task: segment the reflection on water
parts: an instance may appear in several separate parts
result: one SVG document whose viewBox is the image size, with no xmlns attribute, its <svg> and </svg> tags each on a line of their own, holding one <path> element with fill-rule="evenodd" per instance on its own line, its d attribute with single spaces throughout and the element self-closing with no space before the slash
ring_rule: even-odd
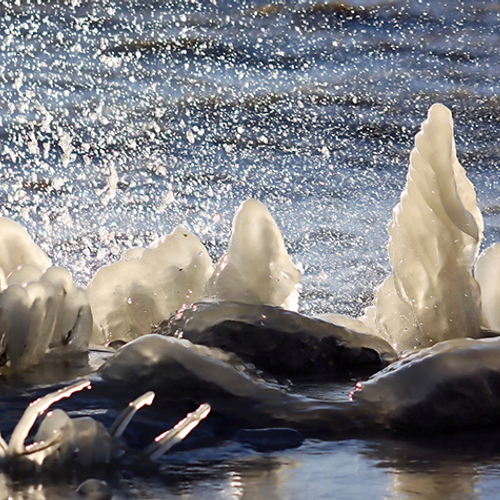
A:
<svg viewBox="0 0 500 500">
<path fill-rule="evenodd" d="M 348 500 L 366 498 L 367 491 L 374 498 L 420 500 L 439 500 L 447 498 L 465 499 L 494 498 L 500 486 L 499 453 L 500 436 L 484 432 L 468 435 L 450 436 L 433 439 L 400 439 L 388 437 L 381 439 L 348 439 L 338 442 L 307 440 L 301 448 L 284 452 L 260 454 L 230 442 L 211 448 L 179 452 L 166 457 L 162 462 L 158 473 L 152 476 L 142 476 L 125 470 L 109 472 L 106 476 L 117 498 L 152 499 L 186 498 L 205 499 L 248 499 L 269 498 L 283 500 L 308 498 Z M 0 474 L 0 498 L 41 499 L 70 498 L 79 482 L 89 477 L 99 477 L 105 471 L 91 473 L 61 477 L 45 477 L 38 483 L 32 484 L 17 480 L 4 473 Z"/>
<path fill-rule="evenodd" d="M 500 436 L 493 440 L 487 432 L 466 436 L 450 437 L 433 440 L 402 440 L 393 438 L 357 440 L 353 439 L 333 443 L 308 440 L 301 449 L 262 456 L 251 453 L 247 456 L 211 464 L 209 484 L 192 482 L 189 466 L 182 473 L 184 478 L 190 485 L 192 495 L 202 495 L 200 488 L 212 499 L 221 494 L 225 498 L 274 498 L 281 499 L 306 498 L 314 492 L 314 498 L 335 498 L 344 499 L 366 498 L 367 491 L 375 498 L 412 499 L 432 499 L 455 498 L 464 499 L 487 498 L 487 490 L 493 484 L 500 486 L 497 462 L 500 457 L 497 444 Z M 211 450 L 214 457 L 221 451 Z M 164 477 L 169 477 L 169 472 L 164 472 Z"/>
</svg>

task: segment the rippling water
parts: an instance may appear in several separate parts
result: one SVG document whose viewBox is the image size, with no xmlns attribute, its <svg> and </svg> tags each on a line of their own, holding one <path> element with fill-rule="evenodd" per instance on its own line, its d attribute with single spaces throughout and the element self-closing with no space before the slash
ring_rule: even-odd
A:
<svg viewBox="0 0 500 500">
<path fill-rule="evenodd" d="M 335 312 L 358 314 L 370 300 L 373 289 L 387 273 L 386 226 L 405 180 L 407 161 L 414 137 L 431 103 L 442 102 L 452 110 L 455 119 L 458 156 L 477 188 L 479 205 L 485 217 L 486 244 L 500 239 L 499 158 L 498 140 L 500 97 L 500 7 L 497 1 L 476 0 L 439 3 L 394 0 L 338 2 L 310 1 L 192 1 L 44 0 L 39 2 L 3 0 L 0 4 L 0 213 L 24 224 L 57 264 L 69 268 L 82 286 L 101 265 L 114 261 L 129 246 L 148 245 L 181 223 L 199 235 L 215 260 L 224 252 L 234 211 L 245 198 L 256 197 L 267 205 L 281 228 L 291 255 L 303 268 L 301 310 L 306 313 Z M 368 490 L 399 499 L 398 486 L 404 476 L 392 462 L 365 452 L 370 442 L 311 444 L 302 451 L 270 457 L 238 458 L 244 475 L 223 460 L 208 466 L 213 497 L 255 498 L 269 487 L 280 498 L 295 498 L 295 476 L 313 482 L 319 498 L 361 497 Z M 454 474 L 468 478 L 459 498 L 489 497 L 489 481 L 500 484 L 489 458 L 468 458 Z M 159 495 L 156 484 L 141 485 L 140 497 Z M 259 471 L 255 495 L 242 477 L 252 477 L 254 469 Z M 203 489 L 189 476 L 185 487 L 196 497 Z M 273 469 L 266 475 L 268 461 L 279 464 Z M 332 460 L 329 471 L 317 467 Z M 409 456 L 415 449 L 400 443 Z M 223 469 L 224 485 L 215 478 Z M 166 497 L 184 494 L 173 489 Z M 404 495 L 417 497 L 411 488 Z M 197 473 L 206 481 L 204 468 Z"/>
</svg>

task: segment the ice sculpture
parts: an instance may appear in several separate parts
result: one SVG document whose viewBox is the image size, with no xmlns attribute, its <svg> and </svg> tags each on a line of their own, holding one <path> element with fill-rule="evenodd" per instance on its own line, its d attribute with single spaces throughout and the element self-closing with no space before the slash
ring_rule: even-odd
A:
<svg viewBox="0 0 500 500">
<path fill-rule="evenodd" d="M 300 278 L 300 273 L 293 264 L 286 250 L 284 242 L 278 227 L 265 206 L 257 200 L 250 199 L 244 202 L 237 211 L 233 223 L 232 233 L 227 252 L 219 261 L 205 289 L 205 296 L 213 298 L 251 304 L 262 304 L 280 306 L 292 310 L 298 310 L 298 293 L 297 288 Z"/>
<path fill-rule="evenodd" d="M 41 361 L 50 343 L 56 319 L 57 307 L 55 288 L 48 283 L 43 283 L 36 281 L 23 286 L 14 284 L 5 289 L 0 295 L 0 337 L 2 345 L 2 365 L 9 361 L 13 371 L 20 371 Z"/>
<path fill-rule="evenodd" d="M 151 332 L 153 326 L 168 317 L 185 304 L 190 304 L 201 297 L 204 286 L 213 270 L 212 262 L 205 248 L 196 236 L 187 230 L 179 227 L 166 237 L 155 248 L 133 249 L 125 253 L 120 261 L 99 269 L 88 288 L 89 299 L 94 319 L 92 341 L 97 344 L 105 344 L 117 339 L 127 341 Z"/>
<path fill-rule="evenodd" d="M 481 289 L 481 296 L 483 319 L 483 326 L 499 332 L 500 330 L 500 243 L 496 243 L 487 249 L 478 257 L 475 268 L 475 279 L 479 282 Z"/>
<path fill-rule="evenodd" d="M 480 293 L 479 286 L 472 276 L 471 271 L 482 235 L 483 223 L 481 215 L 476 205 L 475 191 L 456 157 L 451 112 L 442 104 L 435 104 L 429 110 L 428 117 L 415 139 L 415 146 L 411 154 L 407 182 L 399 203 L 394 209 L 392 221 L 389 226 L 389 257 L 393 272 L 378 289 L 375 296 L 376 316 L 375 321 L 378 332 L 390 340 L 398 351 L 403 351 L 428 346 L 440 341 L 460 337 L 477 336 L 480 325 Z"/>
<path fill-rule="evenodd" d="M 52 266 L 44 272 L 32 265 L 21 266 L 7 277 L 7 287 L 0 294 L 0 336 L 2 364 L 9 362 L 12 371 L 21 371 L 41 361 L 48 348 L 63 348 L 81 352 L 87 349 L 92 327 L 92 317 L 85 291 L 75 286 L 68 270 Z"/>
</svg>

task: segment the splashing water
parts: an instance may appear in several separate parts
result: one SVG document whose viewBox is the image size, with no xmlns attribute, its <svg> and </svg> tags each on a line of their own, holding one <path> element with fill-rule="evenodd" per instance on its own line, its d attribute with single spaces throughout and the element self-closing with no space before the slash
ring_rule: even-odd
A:
<svg viewBox="0 0 500 500">
<path fill-rule="evenodd" d="M 212 4 L 77 2 L 2 6 L 2 162 L 2 214 L 21 222 L 58 264 L 71 269 L 80 285 L 86 285 L 91 275 L 131 246 L 149 244 L 181 223 L 201 237 L 215 261 L 224 252 L 233 212 L 242 200 L 252 196 L 264 202 L 278 222 L 294 260 L 304 267 L 302 310 L 306 312 L 359 312 L 369 300 L 372 288 L 387 271 L 385 225 L 405 179 L 406 153 L 423 114 L 433 101 L 450 105 L 457 122 L 458 149 L 471 176 L 484 175 L 478 190 L 486 208 L 497 181 L 491 176 L 498 154 L 488 130 L 495 128 L 498 86 L 494 51 L 488 51 L 498 18 L 488 6 L 411 7 L 402 2 L 383 5 L 372 3 L 348 6 L 284 3 L 271 6 L 256 2 Z"/>
</svg>

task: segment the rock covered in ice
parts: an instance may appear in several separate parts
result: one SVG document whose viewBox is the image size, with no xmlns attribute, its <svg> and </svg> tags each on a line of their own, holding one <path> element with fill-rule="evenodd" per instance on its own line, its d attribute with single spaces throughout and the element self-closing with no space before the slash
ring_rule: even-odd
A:
<svg viewBox="0 0 500 500">
<path fill-rule="evenodd" d="M 475 267 L 475 277 L 479 284 L 481 289 L 481 296 L 483 320 L 483 326 L 490 328 L 496 331 L 500 331 L 500 243 L 495 243 L 483 252 L 478 258 Z"/>
<path fill-rule="evenodd" d="M 3 364 L 9 362 L 13 371 L 20 371 L 40 362 L 49 347 L 54 347 L 82 351 L 87 350 L 92 326 L 92 317 L 85 291 L 75 286 L 68 270 L 56 267 L 50 267 L 44 272 L 32 265 L 18 267 L 7 279 L 8 285 L 0 294 L 0 334 Z"/>
<path fill-rule="evenodd" d="M 300 273 L 293 264 L 286 250 L 282 236 L 275 222 L 266 207 L 257 200 L 250 199 L 244 202 L 236 212 L 233 222 L 232 232 L 227 252 L 219 261 L 205 289 L 204 297 L 253 304 L 263 304 L 279 306 L 292 310 L 298 310 L 298 293 L 297 288 L 300 278 Z"/>
<path fill-rule="evenodd" d="M 447 429 L 497 425 L 500 414 L 500 337 L 484 339 L 453 339 L 422 350 L 394 363 L 365 382 L 357 384 L 357 388 L 352 394 L 353 401 L 369 418 L 368 425 L 376 424 L 405 431 L 416 429 Z"/>
<path fill-rule="evenodd" d="M 44 457 L 43 464 L 45 468 L 58 467 L 72 461 L 83 467 L 89 467 L 94 464 L 107 464 L 111 462 L 112 444 L 111 437 L 102 424 L 90 417 L 70 418 L 66 412 L 60 409 L 54 409 L 48 413 L 41 423 L 35 435 L 35 442 L 47 442 L 57 433 L 62 433 L 63 437 L 59 446 L 55 452 L 49 453 Z"/>
<path fill-rule="evenodd" d="M 171 315 L 184 304 L 190 304 L 200 298 L 206 282 L 214 269 L 207 251 L 197 237 L 187 230 L 179 227 L 161 241 L 156 247 L 144 249 L 134 249 L 127 251 L 119 262 L 100 268 L 88 287 L 89 299 L 94 319 L 93 343 L 105 344 L 115 340 L 127 341 L 150 332 L 153 326 Z"/>
<path fill-rule="evenodd" d="M 10 219 L 2 217 L 0 220 L 0 266 L 6 276 L 23 264 L 30 264 L 42 270 L 42 271 L 51 265 L 50 260 L 43 250 L 36 245 L 26 230 L 20 225 Z"/>
<path fill-rule="evenodd" d="M 182 310 L 161 326 L 161 331 L 165 334 L 187 339 L 194 343 L 219 348 L 227 352 L 233 352 L 247 362 L 275 376 L 298 377 L 314 376 L 332 378 L 340 378 L 350 376 L 354 373 L 373 373 L 396 359 L 396 354 L 390 345 L 378 336 L 354 331 L 344 327 L 272 306 L 247 304 L 224 301 L 222 302 L 196 303 L 191 308 Z"/>
<path fill-rule="evenodd" d="M 480 324 L 480 298 L 479 286 L 472 276 L 471 271 L 482 235 L 483 221 L 476 204 L 475 191 L 456 157 L 451 111 L 441 104 L 435 104 L 430 108 L 428 117 L 415 139 L 415 147 L 411 154 L 407 182 L 399 203 L 394 209 L 392 221 L 389 226 L 389 255 L 392 273 L 376 292 L 376 313 L 375 324 L 379 333 L 390 341 L 399 352 L 432 345 L 443 340 L 477 335 Z"/>
<path fill-rule="evenodd" d="M 251 398 L 263 393 L 274 394 L 281 391 L 253 374 L 247 371 L 237 358 L 219 350 L 192 344 L 189 340 L 150 334 L 136 339 L 123 346 L 101 367 L 100 374 L 105 380 L 128 386 L 132 384 L 142 386 L 159 393 L 171 391 L 177 393 L 191 390 L 202 396 L 203 390 L 210 386 L 226 394 L 241 397 Z"/>
</svg>

